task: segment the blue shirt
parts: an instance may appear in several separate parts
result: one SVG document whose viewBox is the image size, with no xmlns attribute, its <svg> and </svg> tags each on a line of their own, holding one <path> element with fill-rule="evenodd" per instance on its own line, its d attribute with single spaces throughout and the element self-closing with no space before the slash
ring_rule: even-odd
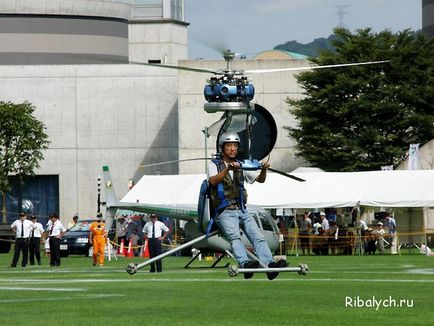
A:
<svg viewBox="0 0 434 326">
<path fill-rule="evenodd" d="M 389 216 L 388 220 L 388 224 L 389 234 L 395 234 L 396 232 L 396 223 L 395 219 Z"/>
</svg>

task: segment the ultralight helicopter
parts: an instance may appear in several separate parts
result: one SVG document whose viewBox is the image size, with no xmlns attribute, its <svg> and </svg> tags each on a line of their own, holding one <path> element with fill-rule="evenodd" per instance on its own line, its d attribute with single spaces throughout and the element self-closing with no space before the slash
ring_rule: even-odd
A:
<svg viewBox="0 0 434 326">
<path fill-rule="evenodd" d="M 244 74 L 248 74 L 330 68 L 383 63 L 388 61 L 379 61 L 331 65 L 273 69 L 249 70 L 244 71 L 231 69 L 231 62 L 236 55 L 229 50 L 222 53 L 227 64 L 226 69 L 220 70 L 148 63 L 136 63 L 138 64 L 156 66 L 163 68 L 185 70 L 203 73 L 211 73 L 217 76 L 210 78 L 204 88 L 204 95 L 205 99 L 204 110 L 208 113 L 224 112 L 222 117 L 208 128 L 205 136 L 216 135 L 216 156 L 220 156 L 218 143 L 220 136 L 228 132 L 237 133 L 241 141 L 238 152 L 237 159 L 241 161 L 242 169 L 253 171 L 261 169 L 261 161 L 269 155 L 275 144 L 277 137 L 277 127 L 271 114 L 264 108 L 260 106 L 256 107 L 252 102 L 255 94 L 255 88 Z M 220 235 L 218 230 L 210 231 L 209 226 L 211 222 L 209 199 L 206 195 L 206 186 L 201 188 L 199 183 L 197 188 L 199 203 L 186 205 L 173 203 L 169 205 L 159 204 L 150 204 L 143 201 L 118 201 L 113 186 L 108 167 L 103 167 L 104 182 L 106 193 L 106 227 L 110 228 L 116 215 L 116 209 L 127 209 L 132 211 L 158 214 L 187 221 L 185 232 L 192 240 L 184 244 L 140 264 L 130 263 L 126 270 L 130 274 L 134 274 L 140 269 L 175 252 L 194 245 L 197 248 L 207 248 L 212 250 L 230 254 L 230 243 Z M 272 252 L 277 248 L 279 239 L 279 232 L 276 224 L 270 214 L 259 208 L 248 208 L 263 233 Z M 304 275 L 308 270 L 307 265 L 301 264 L 297 267 L 288 267 L 278 270 L 288 272 L 297 272 Z M 252 271 L 230 266 L 228 270 L 230 276 Z M 280 171 L 273 168 L 268 169 L 301 182 L 305 180 Z M 263 266 L 253 272 L 270 272 L 269 268 Z M 188 160 L 164 162 L 157 164 L 169 164 Z M 252 259 L 258 260 L 255 254 L 248 252 Z M 197 158 L 189 160 L 211 160 L 211 158 Z M 244 243 L 248 246 L 252 246 L 244 236 Z"/>
</svg>

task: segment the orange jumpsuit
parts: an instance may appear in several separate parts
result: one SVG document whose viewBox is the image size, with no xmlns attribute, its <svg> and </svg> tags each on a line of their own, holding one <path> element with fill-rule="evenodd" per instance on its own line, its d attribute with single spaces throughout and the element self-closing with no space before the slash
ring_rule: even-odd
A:
<svg viewBox="0 0 434 326">
<path fill-rule="evenodd" d="M 98 256 L 99 254 L 99 262 L 100 266 L 104 266 L 104 248 L 105 248 L 107 232 L 105 230 L 105 223 L 96 221 L 91 224 L 90 227 L 91 236 L 93 248 L 93 264 L 96 265 Z"/>
</svg>

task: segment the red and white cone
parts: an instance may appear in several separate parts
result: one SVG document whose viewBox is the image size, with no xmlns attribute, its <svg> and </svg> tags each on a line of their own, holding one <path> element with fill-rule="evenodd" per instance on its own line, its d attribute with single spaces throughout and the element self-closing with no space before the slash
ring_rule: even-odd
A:
<svg viewBox="0 0 434 326">
<path fill-rule="evenodd" d="M 150 256 L 149 251 L 148 240 L 146 240 L 142 248 L 143 248 L 142 251 L 142 257 L 147 258 L 151 257 Z"/>
<path fill-rule="evenodd" d="M 127 253 L 127 257 L 129 258 L 134 257 L 134 255 L 132 247 L 132 240 L 129 240 L 129 243 Z"/>
<path fill-rule="evenodd" d="M 121 256 L 125 256 L 124 249 L 125 251 L 124 240 L 125 239 L 121 239 L 121 243 L 119 248 L 118 249 L 118 255 Z"/>
</svg>

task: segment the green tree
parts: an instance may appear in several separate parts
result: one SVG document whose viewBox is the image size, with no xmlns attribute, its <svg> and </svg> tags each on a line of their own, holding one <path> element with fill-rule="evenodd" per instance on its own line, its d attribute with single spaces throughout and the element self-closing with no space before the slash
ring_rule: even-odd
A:
<svg viewBox="0 0 434 326">
<path fill-rule="evenodd" d="M 385 31 L 375 34 L 369 28 L 352 33 L 345 29 L 336 29 L 334 34 L 338 37 L 333 41 L 335 52 L 325 50 L 313 61 L 319 65 L 384 60 L 390 60 L 391 63 L 329 69 L 318 69 L 299 74 L 296 79 L 305 91 L 305 97 L 297 100 L 288 99 L 290 111 L 296 118 L 298 125 L 294 127 L 286 127 L 290 135 L 296 142 L 295 146 L 297 153 L 313 165 L 328 171 L 344 171 L 375 170 L 384 165 L 395 165 L 404 159 L 410 143 L 424 143 L 432 139 L 434 134 L 434 39 L 429 40 L 425 35 L 406 30 L 395 34 Z"/>
<path fill-rule="evenodd" d="M 47 149 L 49 144 L 48 137 L 44 131 L 45 128 L 43 123 L 33 116 L 34 108 L 31 103 L 26 102 L 18 104 L 0 101 L 0 190 L 3 200 L 3 222 L 6 222 L 6 192 L 10 190 L 10 185 L 8 176 L 13 175 L 20 177 L 34 175 L 34 170 L 39 167 L 39 161 L 43 159 L 43 150 Z"/>
</svg>

